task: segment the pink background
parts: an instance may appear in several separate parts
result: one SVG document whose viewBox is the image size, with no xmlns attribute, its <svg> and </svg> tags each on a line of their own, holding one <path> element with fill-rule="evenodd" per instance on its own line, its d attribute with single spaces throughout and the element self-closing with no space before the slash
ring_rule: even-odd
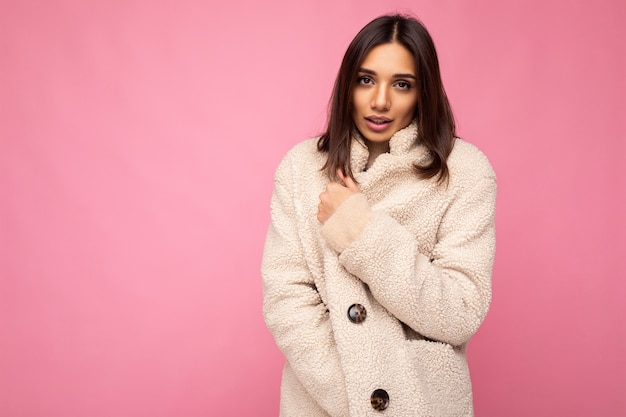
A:
<svg viewBox="0 0 626 417">
<path fill-rule="evenodd" d="M 380 13 L 413 10 L 428 26 L 439 50 L 445 83 L 459 123 L 459 134 L 485 150 L 499 177 L 498 248 L 494 278 L 494 299 L 489 317 L 469 347 L 477 416 L 626 416 L 626 260 L 626 45 L 626 1 L 440 1 L 225 1 L 4 1 L 0 4 L 0 416 L 277 416 L 282 358 L 262 321 L 259 265 L 268 221 L 273 171 L 288 147 L 321 131 L 332 83 L 345 48 L 358 29 Z"/>
</svg>

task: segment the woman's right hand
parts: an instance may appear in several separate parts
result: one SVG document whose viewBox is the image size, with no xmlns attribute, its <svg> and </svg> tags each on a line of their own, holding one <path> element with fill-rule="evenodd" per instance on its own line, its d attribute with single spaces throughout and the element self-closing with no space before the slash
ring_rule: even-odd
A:
<svg viewBox="0 0 626 417">
<path fill-rule="evenodd" d="M 332 215 L 342 203 L 354 194 L 360 193 L 360 189 L 358 186 L 350 176 L 345 176 L 339 168 L 336 173 L 343 183 L 343 185 L 337 182 L 330 182 L 326 187 L 325 191 L 320 194 L 320 202 L 318 206 L 318 211 L 317 218 L 320 223 L 324 224 Z"/>
</svg>

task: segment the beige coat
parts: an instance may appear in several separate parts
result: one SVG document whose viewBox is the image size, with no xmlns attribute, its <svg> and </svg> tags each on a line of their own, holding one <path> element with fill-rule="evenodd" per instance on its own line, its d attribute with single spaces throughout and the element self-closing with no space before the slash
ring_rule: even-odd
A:
<svg viewBox="0 0 626 417">
<path fill-rule="evenodd" d="M 262 264 L 265 320 L 286 360 L 281 389 L 281 417 L 344 416 L 468 416 L 473 414 L 471 385 L 465 350 L 467 343 L 483 321 L 491 300 L 491 276 L 495 250 L 495 229 L 494 224 L 496 185 L 495 175 L 485 156 L 473 145 L 458 139 L 448 160 L 450 179 L 448 187 L 437 187 L 434 180 L 418 180 L 411 165 L 429 158 L 424 146 L 416 144 L 416 127 L 412 125 L 395 134 L 390 141 L 390 153 L 381 155 L 366 172 L 368 150 L 360 138 L 353 140 L 351 164 L 362 192 L 345 201 L 322 228 L 316 217 L 319 198 L 329 180 L 320 171 L 326 156 L 316 151 L 316 139 L 310 139 L 295 146 L 285 157 L 276 171 L 271 207 L 271 219 Z M 376 411 L 370 401 L 373 392 L 381 388 L 389 397 L 386 410 Z M 365 307 L 365 319 L 359 322 L 350 319 L 348 312 L 355 303 Z"/>
</svg>

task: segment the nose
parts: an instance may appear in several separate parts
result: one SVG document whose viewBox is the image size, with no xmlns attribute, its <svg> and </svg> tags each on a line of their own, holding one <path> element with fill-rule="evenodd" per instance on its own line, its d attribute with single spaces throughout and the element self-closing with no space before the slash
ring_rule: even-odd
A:
<svg viewBox="0 0 626 417">
<path fill-rule="evenodd" d="M 383 111 L 389 110 L 391 104 L 388 89 L 383 85 L 378 85 L 376 89 L 373 91 L 374 93 L 371 104 L 372 109 Z"/>
</svg>

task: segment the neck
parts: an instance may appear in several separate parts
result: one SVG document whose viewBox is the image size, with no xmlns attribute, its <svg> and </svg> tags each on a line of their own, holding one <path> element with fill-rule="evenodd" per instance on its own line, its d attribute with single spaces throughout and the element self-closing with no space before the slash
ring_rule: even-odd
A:
<svg viewBox="0 0 626 417">
<path fill-rule="evenodd" d="M 368 148 L 369 154 L 368 161 L 365 169 L 369 169 L 379 155 L 389 152 L 390 147 L 389 145 L 389 141 L 379 142 L 374 142 L 364 139 L 365 143 Z"/>
</svg>

